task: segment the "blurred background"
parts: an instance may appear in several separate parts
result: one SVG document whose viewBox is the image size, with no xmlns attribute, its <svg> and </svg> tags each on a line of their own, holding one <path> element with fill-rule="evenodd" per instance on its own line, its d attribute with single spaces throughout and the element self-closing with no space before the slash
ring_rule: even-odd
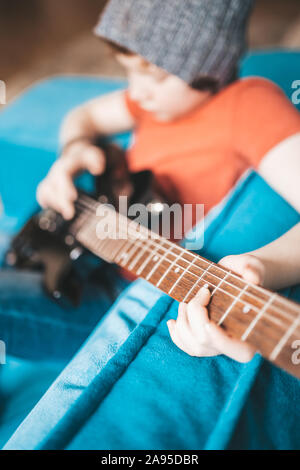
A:
<svg viewBox="0 0 300 470">
<path fill-rule="evenodd" d="M 0 80 L 4 80 L 7 84 L 7 99 L 10 100 L 33 82 L 50 75 L 61 74 L 79 74 L 117 76 L 123 76 L 122 70 L 115 61 L 109 49 L 98 39 L 93 36 L 92 29 L 106 1 L 102 0 L 0 0 Z M 300 50 L 300 0 L 256 0 L 256 4 L 250 23 L 250 46 L 256 49 L 286 47 Z"/>
</svg>

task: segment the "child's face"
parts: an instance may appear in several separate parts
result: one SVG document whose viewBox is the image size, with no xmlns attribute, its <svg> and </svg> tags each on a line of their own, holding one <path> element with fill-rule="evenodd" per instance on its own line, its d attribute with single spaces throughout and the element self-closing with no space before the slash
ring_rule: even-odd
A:
<svg viewBox="0 0 300 470">
<path fill-rule="evenodd" d="M 174 120 L 193 110 L 205 101 L 211 96 L 211 92 L 194 90 L 179 78 L 145 61 L 140 57 L 136 55 L 129 55 L 117 54 L 117 59 L 125 68 L 127 72 L 129 81 L 129 90 L 130 96 L 133 100 L 138 102 L 141 108 L 154 114 L 157 120 L 166 122 Z"/>
</svg>

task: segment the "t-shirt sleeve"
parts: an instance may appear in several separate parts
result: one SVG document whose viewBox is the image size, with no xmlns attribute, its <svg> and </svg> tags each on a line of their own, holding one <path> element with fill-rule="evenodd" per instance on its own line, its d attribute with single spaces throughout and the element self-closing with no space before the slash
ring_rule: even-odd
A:
<svg viewBox="0 0 300 470">
<path fill-rule="evenodd" d="M 235 103 L 233 129 L 233 137 L 235 149 L 239 155 L 255 168 L 259 166 L 259 164 L 268 151 L 269 151 L 282 141 L 300 131 L 300 114 L 294 106 L 288 99 L 278 86 L 267 80 L 263 79 L 250 79 L 245 81 L 237 94 Z"/>
</svg>

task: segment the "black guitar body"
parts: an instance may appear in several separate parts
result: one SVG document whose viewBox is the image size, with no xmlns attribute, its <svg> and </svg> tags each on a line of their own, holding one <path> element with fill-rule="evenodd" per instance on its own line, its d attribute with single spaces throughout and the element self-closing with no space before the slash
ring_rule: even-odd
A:
<svg viewBox="0 0 300 470">
<path fill-rule="evenodd" d="M 46 292 L 55 300 L 63 304 L 76 306 L 80 304 L 83 286 L 87 281 L 94 282 L 114 298 L 113 286 L 110 280 L 109 271 L 116 269 L 114 265 L 109 264 L 95 256 L 78 243 L 70 233 L 70 228 L 77 216 L 71 221 L 65 221 L 60 214 L 51 209 L 47 209 L 34 214 L 12 241 L 10 248 L 6 256 L 6 266 L 13 268 L 38 271 L 43 273 L 43 281 Z M 118 210 L 118 195 L 128 195 L 129 204 L 140 203 L 149 208 L 149 217 L 153 216 L 151 209 L 153 203 L 165 202 L 165 198 L 160 194 L 155 185 L 154 177 L 150 171 L 145 171 L 138 173 L 129 173 L 127 166 L 124 151 L 115 145 L 101 143 L 101 148 L 105 151 L 107 164 L 105 174 L 95 178 L 95 192 L 89 195 L 103 203 L 111 204 Z M 160 218 L 161 214 L 159 212 L 155 215 Z"/>
</svg>

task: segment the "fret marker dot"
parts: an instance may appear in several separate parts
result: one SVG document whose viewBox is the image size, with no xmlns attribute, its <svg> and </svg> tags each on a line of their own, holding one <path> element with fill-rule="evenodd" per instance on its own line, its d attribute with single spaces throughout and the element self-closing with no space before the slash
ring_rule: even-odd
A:
<svg viewBox="0 0 300 470">
<path fill-rule="evenodd" d="M 156 255 L 153 259 L 154 261 L 158 261 L 159 257 L 157 256 Z"/>
<path fill-rule="evenodd" d="M 180 268 L 177 267 L 175 270 L 175 273 L 179 273 L 180 272 Z"/>
<path fill-rule="evenodd" d="M 243 313 L 245 314 L 249 313 L 251 309 L 249 305 L 248 307 L 247 304 L 243 309 Z"/>
<path fill-rule="evenodd" d="M 73 249 L 70 254 L 70 256 L 71 260 L 76 261 L 81 255 L 83 251 L 80 247 L 76 247 L 78 248 Z"/>
</svg>

